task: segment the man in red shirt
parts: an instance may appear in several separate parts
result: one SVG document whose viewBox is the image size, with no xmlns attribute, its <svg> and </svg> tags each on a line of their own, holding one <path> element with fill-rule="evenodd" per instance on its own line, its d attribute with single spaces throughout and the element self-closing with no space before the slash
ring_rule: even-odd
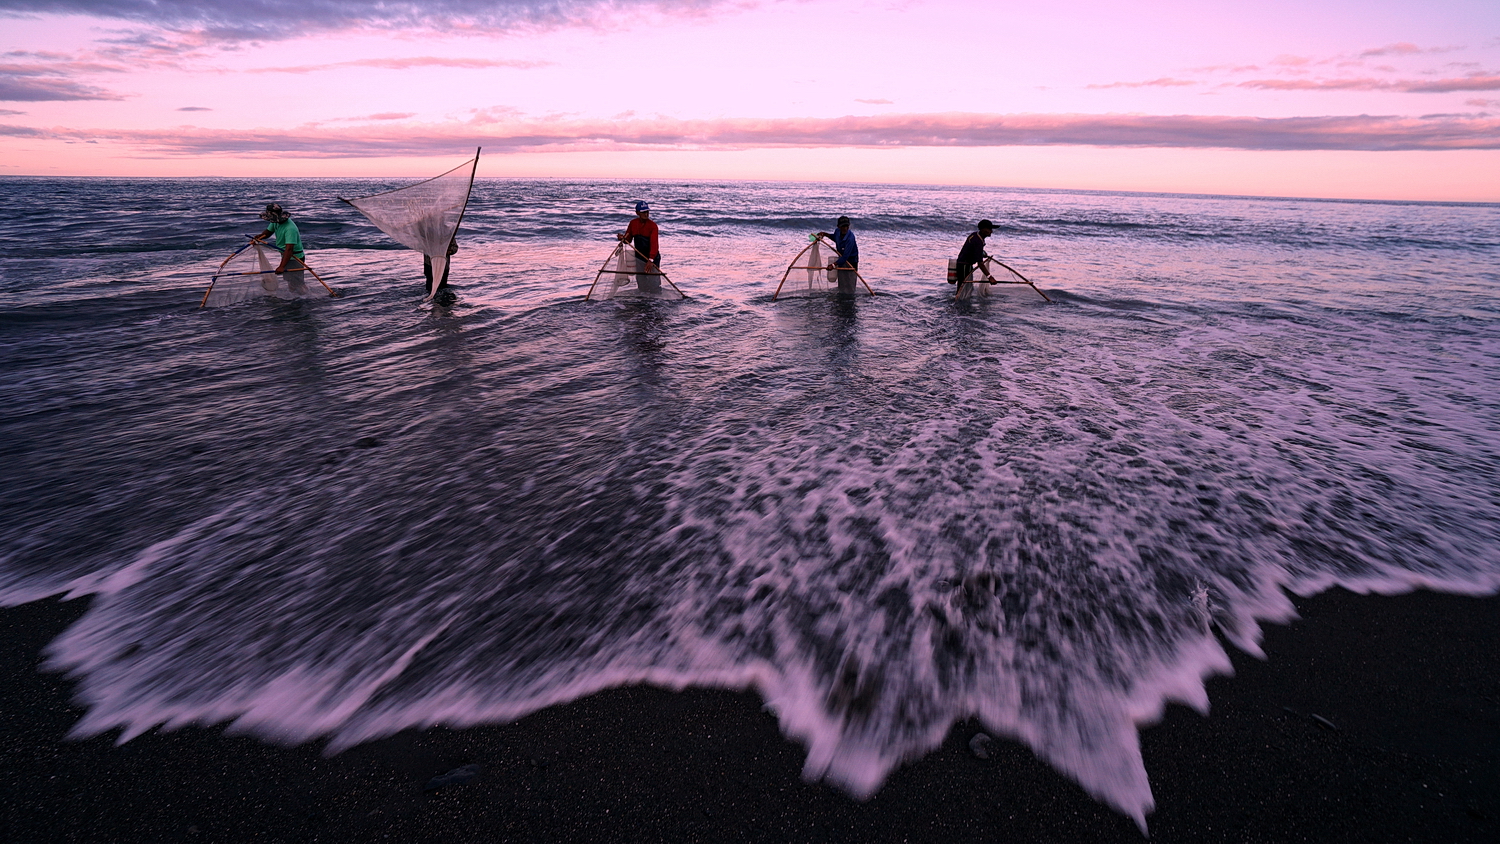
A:
<svg viewBox="0 0 1500 844">
<path fill-rule="evenodd" d="M 661 260 L 659 245 L 659 229 L 656 223 L 650 219 L 650 208 L 647 202 L 639 201 L 635 206 L 636 218 L 631 221 L 625 232 L 616 236 L 622 242 L 629 240 L 636 251 L 642 272 L 654 274 L 636 276 L 638 290 L 649 292 L 659 292 L 660 285 L 659 265 Z"/>
</svg>

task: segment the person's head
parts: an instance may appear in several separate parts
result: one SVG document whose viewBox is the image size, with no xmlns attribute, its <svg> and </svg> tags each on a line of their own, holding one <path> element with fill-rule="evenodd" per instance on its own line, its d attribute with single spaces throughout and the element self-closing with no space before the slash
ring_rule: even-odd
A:
<svg viewBox="0 0 1500 844">
<path fill-rule="evenodd" d="M 848 229 L 850 226 L 850 219 L 846 216 L 841 216 L 837 219 L 836 224 L 837 228 L 842 229 Z"/>
<path fill-rule="evenodd" d="M 265 209 L 260 215 L 260 219 L 270 223 L 280 223 L 288 221 L 291 216 L 277 203 L 271 203 L 266 205 Z"/>
<path fill-rule="evenodd" d="M 635 210 L 637 215 L 643 218 L 648 217 L 650 212 L 650 207 L 648 203 L 644 201 L 638 201 L 635 206 Z"/>
<path fill-rule="evenodd" d="M 994 227 L 993 223 L 987 219 L 979 220 L 977 227 L 978 232 L 983 238 L 987 238 L 993 233 Z"/>
</svg>

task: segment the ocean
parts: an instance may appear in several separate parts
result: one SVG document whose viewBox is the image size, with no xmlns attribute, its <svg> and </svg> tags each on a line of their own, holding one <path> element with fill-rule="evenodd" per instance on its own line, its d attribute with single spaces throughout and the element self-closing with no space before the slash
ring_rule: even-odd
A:
<svg viewBox="0 0 1500 844">
<path fill-rule="evenodd" d="M 1325 590 L 1495 592 L 1500 573 L 1500 205 L 1333 201 L 911 186 L 479 179 L 452 268 L 453 302 L 423 303 L 421 263 L 340 202 L 411 180 L 1 178 L 0 247 L 0 601 L 9 606 L 59 594 L 93 597 L 90 612 L 49 647 L 49 667 L 70 672 L 87 711 L 79 735 L 219 722 L 282 743 L 327 738 L 334 750 L 411 727 L 499 722 L 620 684 L 754 688 L 807 755 L 806 772 L 862 797 L 968 717 L 1023 743 L 1101 800 L 1140 820 L 1153 804 L 1136 732 L 1174 700 L 1205 709 L 1204 677 L 1228 670 L 1226 646 L 1256 652 L 1261 624 L 1291 619 L 1289 595 Z M 209 278 L 275 200 L 300 224 L 311 266 L 342 295 L 199 308 Z M 583 300 L 637 199 L 649 200 L 662 231 L 663 269 L 688 298 Z M 793 256 L 841 213 L 850 215 L 874 298 L 770 297 Z M 975 301 L 954 301 L 945 266 L 981 216 L 998 223 L 988 250 L 1033 280 L 1052 302 L 1017 284 Z"/>
</svg>

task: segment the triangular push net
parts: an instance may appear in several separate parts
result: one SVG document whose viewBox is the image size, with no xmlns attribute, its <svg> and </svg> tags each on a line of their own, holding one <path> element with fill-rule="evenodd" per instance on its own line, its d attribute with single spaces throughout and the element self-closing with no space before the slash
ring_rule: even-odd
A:
<svg viewBox="0 0 1500 844">
<path fill-rule="evenodd" d="M 211 281 L 200 306 L 204 307 L 232 305 L 262 297 L 290 299 L 312 296 L 331 296 L 335 295 L 310 267 L 303 264 L 301 270 L 295 270 L 279 275 L 274 272 L 281 260 L 281 252 L 272 245 L 261 241 L 253 241 L 224 260 Z"/>
<path fill-rule="evenodd" d="M 608 299 L 622 296 L 677 299 L 686 297 L 660 268 L 638 252 L 630 242 L 620 242 L 605 261 L 585 297 L 586 302 L 592 299 Z"/>
<path fill-rule="evenodd" d="M 430 260 L 433 279 L 442 278 L 448 259 L 448 249 L 462 221 L 471 191 L 480 152 L 477 148 L 474 158 L 439 176 L 405 187 L 355 199 L 339 198 L 354 207 L 377 227 L 399 243 L 423 254 Z M 434 285 L 427 298 L 431 298 L 438 287 Z"/>
<path fill-rule="evenodd" d="M 838 248 L 825 237 L 815 234 L 809 236 L 809 244 L 792 260 L 772 297 L 773 301 L 790 296 L 823 294 L 837 289 L 837 271 L 827 267 L 838 257 Z M 867 283 L 856 271 L 856 276 L 871 296 L 875 295 Z"/>
<path fill-rule="evenodd" d="M 984 278 L 981 267 L 977 265 L 971 270 L 966 278 L 957 279 L 958 263 L 956 259 L 948 259 L 948 274 L 949 280 L 956 283 L 955 300 L 969 300 L 989 297 L 991 293 L 991 286 L 997 284 L 1019 284 L 1028 286 L 1049 303 L 1053 301 L 1030 280 L 1008 265 L 990 256 L 986 256 L 981 263 L 989 267 L 991 278 Z M 996 268 L 1005 270 L 1010 276 L 1000 274 Z"/>
</svg>

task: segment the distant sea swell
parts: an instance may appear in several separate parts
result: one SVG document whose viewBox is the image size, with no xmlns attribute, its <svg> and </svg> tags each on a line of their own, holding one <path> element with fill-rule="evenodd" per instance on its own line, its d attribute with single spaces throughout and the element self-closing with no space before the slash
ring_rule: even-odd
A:
<svg viewBox="0 0 1500 844">
<path fill-rule="evenodd" d="M 1153 803 L 1135 731 L 1170 699 L 1206 706 L 1201 677 L 1229 666 L 1216 633 L 1253 652 L 1261 621 L 1288 617 L 1286 591 L 1439 589 L 1485 594 L 1500 586 L 1500 334 L 1496 330 L 1500 208 L 877 186 L 480 180 L 455 262 L 453 307 L 420 307 L 420 264 L 334 200 L 392 184 L 333 180 L 0 180 L 13 215 L 0 223 L 0 479 L 0 595 L 11 604 L 65 591 L 99 596 L 91 611 L 51 648 L 90 707 L 80 732 L 226 721 L 287 741 L 331 735 L 337 747 L 412 726 L 498 721 L 618 683 L 755 686 L 809 751 L 808 770 L 862 795 L 969 715 L 1024 743 L 1119 810 L 1141 819 Z M 195 309 L 207 276 L 273 198 L 294 211 L 318 266 L 344 298 Z M 664 267 L 692 298 L 682 302 L 580 301 L 635 198 L 650 198 L 663 228 Z M 768 299 L 807 234 L 851 215 L 876 299 Z M 978 303 L 953 303 L 941 267 L 979 215 L 1002 224 L 991 249 L 1040 283 L 1055 304 L 1015 287 Z"/>
</svg>

